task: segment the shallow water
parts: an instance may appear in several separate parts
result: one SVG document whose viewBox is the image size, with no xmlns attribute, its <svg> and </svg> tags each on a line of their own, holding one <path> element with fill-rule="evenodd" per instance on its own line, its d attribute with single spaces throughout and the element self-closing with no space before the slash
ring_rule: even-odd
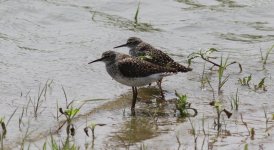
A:
<svg viewBox="0 0 274 150">
<path fill-rule="evenodd" d="M 197 117 L 191 119 L 198 133 L 197 144 L 197 149 L 243 149 L 246 142 L 250 149 L 270 149 L 273 145 L 273 122 L 270 118 L 273 113 L 273 78 L 274 56 L 272 51 L 266 65 L 266 69 L 262 70 L 262 64 L 260 56 L 260 49 L 264 52 L 273 45 L 274 37 L 274 1 L 243 0 L 239 2 L 227 0 L 207 0 L 203 1 L 181 0 L 161 0 L 141 1 L 139 16 L 139 26 L 134 26 L 134 16 L 138 3 L 137 1 L 99 1 L 93 0 L 73 1 L 69 0 L 65 1 L 32 1 L 22 0 L 10 1 L 0 1 L 0 11 L 1 15 L 0 24 L 0 84 L 0 116 L 7 120 L 14 110 L 18 108 L 8 127 L 8 133 L 5 141 L 7 148 L 19 148 L 24 134 L 28 127 L 31 132 L 27 139 L 31 144 L 31 149 L 41 148 L 46 139 L 50 138 L 49 131 L 55 131 L 64 119 L 56 120 L 57 107 L 65 107 L 66 102 L 62 87 L 64 88 L 68 101 L 76 100 L 105 99 L 96 101 L 88 101 L 80 110 L 81 115 L 75 121 L 77 133 L 74 139 L 76 144 L 83 148 L 86 142 L 90 142 L 92 138 L 87 138 L 82 129 L 86 126 L 86 122 L 103 123 L 107 125 L 95 129 L 94 149 L 117 149 L 121 148 L 138 149 L 142 146 L 148 149 L 195 149 L 194 142 L 189 119 L 181 120 L 174 116 L 174 105 L 170 104 L 163 107 L 164 116 L 160 116 L 157 122 L 153 121 L 150 106 L 157 109 L 155 99 L 159 95 L 157 90 L 149 88 L 141 96 L 144 101 L 137 103 L 138 112 L 136 118 L 130 117 L 129 108 L 131 97 L 130 88 L 115 82 L 107 74 L 102 63 L 87 65 L 90 61 L 100 57 L 101 53 L 123 43 L 131 36 L 137 36 L 168 53 L 178 62 L 186 64 L 188 55 L 201 49 L 215 48 L 220 51 L 213 56 L 229 56 L 230 61 L 237 61 L 243 65 L 243 72 L 239 73 L 237 65 L 229 67 L 225 72 L 231 76 L 223 88 L 222 98 L 224 107 L 230 110 L 230 103 L 231 97 L 239 88 L 240 105 L 238 111 L 234 111 L 231 119 L 225 118 L 227 132 L 216 138 L 216 131 L 213 127 L 213 120 L 217 113 L 207 104 L 213 99 L 211 88 L 207 85 L 202 90 L 200 81 L 203 71 L 204 61 L 200 59 L 195 59 L 192 65 L 193 71 L 186 74 L 178 74 L 164 79 L 163 86 L 167 99 L 175 99 L 174 90 L 187 95 L 189 100 L 199 113 Z M 251 84 L 256 84 L 264 77 L 266 77 L 267 92 L 255 92 L 249 88 L 238 83 L 238 79 L 249 75 L 253 74 Z M 47 95 L 42 97 L 42 102 L 39 108 L 37 120 L 34 118 L 33 107 L 39 92 L 47 82 Z M 207 62 L 206 67 L 206 73 L 210 78 L 216 94 L 218 79 L 217 72 L 207 70 L 210 66 Z M 240 113 L 250 129 L 255 128 L 255 140 L 251 139 L 246 128 L 241 121 Z M 58 135 L 54 134 L 56 138 L 64 139 L 66 134 L 64 128 Z M 24 110 L 23 123 L 19 129 L 18 120 Z M 202 119 L 204 115 L 206 136 L 202 132 Z M 264 108 L 269 119 L 266 131 Z M 127 48 L 121 48 L 116 51 L 127 53 Z M 176 134 L 181 144 L 177 143 Z"/>
</svg>

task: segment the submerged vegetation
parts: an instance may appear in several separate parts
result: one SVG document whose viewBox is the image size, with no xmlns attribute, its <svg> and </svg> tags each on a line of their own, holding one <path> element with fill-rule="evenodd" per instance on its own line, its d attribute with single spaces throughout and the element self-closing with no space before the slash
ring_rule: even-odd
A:
<svg viewBox="0 0 274 150">
<path fill-rule="evenodd" d="M 265 66 L 267 63 L 269 56 L 273 50 L 274 46 L 273 44 L 266 52 L 264 56 L 263 53 L 261 49 L 260 50 L 261 58 L 263 65 L 263 69 L 265 69 Z"/>
<path fill-rule="evenodd" d="M 85 8 L 88 9 L 92 14 L 92 20 L 95 22 L 101 22 L 104 24 L 113 26 L 121 28 L 138 32 L 148 32 L 161 31 L 161 29 L 157 28 L 155 28 L 152 24 L 148 23 L 141 22 L 140 19 L 141 18 L 140 16 L 141 2 L 139 1 L 134 15 L 133 20 L 114 15 L 108 14 L 104 12 L 97 11 L 90 8 Z"/>
</svg>

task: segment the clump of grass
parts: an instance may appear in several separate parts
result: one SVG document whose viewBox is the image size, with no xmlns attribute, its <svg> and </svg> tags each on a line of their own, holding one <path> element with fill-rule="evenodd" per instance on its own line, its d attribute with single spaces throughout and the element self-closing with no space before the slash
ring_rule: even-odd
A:
<svg viewBox="0 0 274 150">
<path fill-rule="evenodd" d="M 67 124 L 66 131 L 68 137 L 70 136 L 68 135 L 74 136 L 75 134 L 75 130 L 73 122 L 74 119 L 79 112 L 81 108 L 85 103 L 84 103 L 78 107 L 77 108 L 73 106 L 73 102 L 75 101 L 71 101 L 69 104 L 68 101 L 67 95 L 63 87 L 62 88 L 65 98 L 66 102 L 66 108 L 64 111 L 61 107 L 58 109 L 62 116 L 63 115 L 64 115 L 66 119 L 66 121 L 59 127 L 58 131 L 66 124 Z"/>
<path fill-rule="evenodd" d="M 0 120 L 0 122 L 2 130 L 0 133 L 0 138 L 1 146 L 1 150 L 5 149 L 4 148 L 4 140 L 6 136 L 7 131 L 6 126 L 6 124 L 3 117 L 1 117 Z"/>
<path fill-rule="evenodd" d="M 89 128 L 92 132 L 92 136 L 94 140 L 95 136 L 95 127 L 98 126 L 103 126 L 107 124 L 97 123 L 91 122 L 93 123 L 91 123 L 86 127 L 84 128 L 84 132 L 85 132 L 88 137 L 89 135 L 88 130 Z"/>
<path fill-rule="evenodd" d="M 189 107 L 191 106 L 191 102 L 190 104 L 187 100 L 187 95 L 181 95 L 176 92 L 178 91 L 175 91 L 175 94 L 177 97 L 178 98 L 176 104 L 176 108 L 180 113 L 180 117 L 184 117 L 183 118 L 187 117 L 192 116 L 195 117 L 198 113 L 198 111 L 194 108 Z M 194 113 L 195 114 L 191 115 L 188 113 L 188 109 L 190 109 L 194 111 Z"/>
<path fill-rule="evenodd" d="M 223 107 L 220 101 L 221 100 L 217 100 L 210 103 L 210 105 L 214 107 L 217 113 L 217 121 L 214 121 L 215 126 L 217 126 L 217 135 L 219 135 L 219 132 L 220 134 L 222 124 L 221 123 L 221 114 L 224 113 L 226 113 L 224 114 L 228 117 L 226 118 L 230 118 L 232 115 L 233 114 L 225 109 L 223 109 Z"/>
<path fill-rule="evenodd" d="M 226 57 L 224 60 L 222 56 L 220 58 L 220 62 L 219 64 L 212 61 L 212 59 L 216 59 L 216 57 L 209 56 L 214 52 L 217 52 L 217 50 L 213 48 L 211 48 L 205 51 L 200 50 L 199 52 L 195 52 L 189 55 L 188 58 L 188 63 L 190 67 L 192 60 L 196 58 L 200 58 L 212 64 L 213 65 L 211 68 L 211 69 L 216 66 L 217 67 L 218 67 L 217 73 L 218 77 L 218 95 L 220 95 L 222 93 L 222 89 L 227 82 L 229 78 L 229 75 L 225 75 L 225 72 L 228 67 L 229 66 L 233 64 L 238 64 L 240 69 L 240 72 L 242 72 L 242 68 L 241 64 L 235 61 L 231 62 L 228 62 L 229 58 L 230 57 Z M 220 134 L 222 124 L 221 121 L 221 116 L 223 113 L 229 118 L 231 117 L 232 113 L 222 107 L 221 101 L 215 99 L 214 89 L 210 82 L 210 81 L 206 76 L 205 78 L 206 83 L 208 83 L 211 88 L 213 92 L 213 97 L 214 101 L 209 104 L 215 108 L 217 115 L 216 121 L 215 119 L 214 122 L 216 127 L 217 125 L 218 135 Z M 238 109 L 239 100 L 238 95 L 238 90 L 233 104 L 231 101 L 231 105 L 233 108 L 233 106 L 237 108 Z"/>
<path fill-rule="evenodd" d="M 59 108 L 60 113 L 66 117 L 66 125 L 67 123 L 66 131 L 67 135 L 69 135 L 74 136 L 75 134 L 75 130 L 73 122 L 72 122 L 73 120 L 80 110 L 80 108 L 74 108 L 72 105 L 71 107 L 67 109 L 64 112 L 62 108 Z"/>
<path fill-rule="evenodd" d="M 195 145 L 194 149 L 197 149 L 197 142 L 198 136 L 196 132 L 195 126 L 194 126 L 192 121 L 188 116 L 189 121 L 191 125 L 191 133 L 193 136 L 194 145 Z"/>
<path fill-rule="evenodd" d="M 205 86 L 207 82 L 208 84 L 207 79 L 208 79 L 206 75 L 205 74 L 205 63 L 204 63 L 202 75 L 200 79 L 201 87 L 201 89 L 205 89 Z"/>
<path fill-rule="evenodd" d="M 265 82 L 266 77 L 265 77 L 261 79 L 259 83 L 254 85 L 253 88 L 254 91 L 263 90 L 263 91 L 267 91 L 266 87 Z M 247 76 L 242 78 L 243 79 L 239 78 L 239 80 L 238 80 L 241 85 L 243 86 L 247 86 L 251 88 L 253 87 L 250 86 L 250 82 L 252 79 L 252 75 Z"/>
<path fill-rule="evenodd" d="M 140 12 L 140 1 L 136 10 L 133 15 L 134 15 L 132 19 L 130 19 L 130 20 L 116 15 L 112 15 L 107 13 L 98 11 L 91 9 L 89 11 L 92 15 L 91 19 L 96 22 L 101 22 L 107 25 L 108 26 L 112 26 L 120 28 L 122 28 L 134 31 L 147 32 L 153 32 L 162 31 L 162 30 L 158 28 L 154 28 L 154 27 L 152 24 L 148 23 L 140 22 L 139 16 Z M 103 19 L 96 20 L 97 16 L 100 17 L 105 18 Z"/>
<path fill-rule="evenodd" d="M 212 70 L 214 66 L 218 67 L 218 96 L 221 92 L 221 90 L 222 88 L 228 80 L 230 75 L 224 76 L 225 71 L 227 68 L 229 66 L 233 64 L 238 64 L 240 71 L 241 72 L 242 72 L 242 68 L 241 64 L 235 61 L 229 62 L 228 63 L 229 58 L 228 56 L 225 60 L 221 55 L 220 60 L 220 64 L 217 63 L 212 60 L 212 59 L 216 59 L 218 57 L 212 57 L 211 54 L 215 52 L 218 52 L 218 50 L 214 48 L 211 48 L 205 51 L 201 50 L 200 51 L 191 53 L 188 57 L 188 66 L 190 66 L 193 60 L 197 58 L 201 58 L 202 59 L 206 62 L 208 62 L 213 65 L 210 69 Z M 210 84 L 209 80 L 205 77 L 204 76 L 204 71 L 203 69 L 203 74 L 201 82 L 201 86 L 204 87 L 204 84 L 207 83 L 211 86 L 212 90 L 213 89 L 211 85 Z M 205 69 L 205 66 L 204 67 Z M 206 79 L 208 80 L 205 80 Z"/>
<path fill-rule="evenodd" d="M 190 103 L 187 102 L 187 96 L 185 95 L 179 95 L 176 91 L 175 93 L 178 98 L 178 102 L 177 100 L 176 106 L 177 110 L 179 110 L 181 118 L 182 117 L 187 117 L 188 115 L 187 108 L 190 107 Z"/>
<path fill-rule="evenodd" d="M 268 58 L 274 47 L 274 45 L 272 45 L 267 51 L 264 57 L 263 54 L 263 53 L 261 49 L 260 50 L 261 58 L 263 65 L 263 69 L 265 69 L 265 66 L 267 62 Z"/>
<path fill-rule="evenodd" d="M 76 146 L 75 144 L 71 144 L 68 137 L 66 138 L 65 142 L 62 142 L 61 144 L 57 144 L 60 143 L 55 140 L 52 134 L 50 136 L 50 140 L 48 144 L 48 140 L 45 141 L 43 145 L 43 150 L 47 150 L 47 146 L 49 145 L 49 149 L 52 150 L 80 150 L 80 147 Z"/>
<path fill-rule="evenodd" d="M 239 78 L 239 80 L 238 80 L 241 85 L 244 86 L 250 86 L 250 82 L 252 78 L 252 77 L 251 73 L 250 75 L 242 78 L 243 79 Z"/>
<path fill-rule="evenodd" d="M 193 60 L 196 58 L 201 58 L 206 61 L 212 64 L 214 65 L 212 66 L 220 66 L 216 63 L 215 63 L 211 60 L 209 59 L 216 59 L 216 57 L 213 57 L 209 55 L 213 53 L 213 52 L 217 52 L 218 50 L 214 48 L 211 48 L 205 51 L 199 50 L 201 51 L 191 53 L 188 57 L 188 64 L 189 68 L 192 63 L 192 59 Z"/>
<path fill-rule="evenodd" d="M 263 109 L 264 111 L 265 125 L 265 132 L 267 132 L 269 128 L 268 129 L 269 118 L 267 116 L 267 111 L 264 105 Z"/>
<path fill-rule="evenodd" d="M 221 89 L 225 84 L 228 80 L 229 79 L 229 75 L 228 74 L 225 78 L 224 76 L 224 72 L 226 68 L 229 64 L 228 63 L 228 58 L 230 57 L 227 57 L 223 62 L 223 57 L 221 57 L 221 61 L 220 66 L 218 70 L 218 94 L 222 93 L 221 92 Z"/>
<path fill-rule="evenodd" d="M 255 129 L 253 128 L 251 128 L 250 133 L 250 137 L 253 141 L 254 139 L 255 133 Z"/>
<path fill-rule="evenodd" d="M 138 25 L 138 18 L 140 7 L 140 2 L 139 0 L 137 9 L 135 13 L 134 20 L 135 25 Z"/>
<path fill-rule="evenodd" d="M 31 133 L 30 130 L 30 120 L 28 120 L 27 130 L 26 128 L 25 132 L 22 137 L 20 143 L 20 149 L 23 150 L 25 146 L 27 139 L 28 138 L 29 138 Z M 29 148 L 30 146 L 30 142 L 28 146 Z"/>
<path fill-rule="evenodd" d="M 212 59 L 216 59 L 218 57 L 214 57 L 210 55 L 213 54 L 211 53 L 218 52 L 218 50 L 214 48 L 208 48 L 210 49 L 204 51 L 202 50 L 197 51 L 199 52 L 194 52 L 189 55 L 188 58 L 188 66 L 189 68 L 191 64 L 194 59 L 199 58 L 203 59 L 204 61 L 208 62 L 213 65 L 211 68 L 211 70 L 214 66 L 219 67 L 224 67 L 220 64 L 215 63 Z M 241 73 L 242 71 L 242 67 L 240 63 L 235 61 L 229 63 L 227 63 L 224 69 L 229 66 L 233 64 L 238 64 L 240 71 Z"/>
<path fill-rule="evenodd" d="M 222 91 L 221 88 L 222 90 L 222 88 L 228 80 L 229 79 L 229 75 L 228 75 L 224 77 L 225 69 L 231 64 L 228 64 L 228 58 L 230 57 L 228 57 L 224 60 L 223 61 L 223 57 L 221 57 L 221 61 L 219 65 L 218 72 L 218 95 L 220 95 Z M 211 88 L 213 92 L 213 99 L 215 99 L 214 90 L 214 89 L 211 84 L 210 80 L 206 77 L 206 81 L 209 85 Z"/>
<path fill-rule="evenodd" d="M 139 0 L 137 8 L 135 12 L 134 19 L 135 20 L 131 22 L 133 23 L 128 24 L 129 26 L 133 26 L 133 29 L 130 30 L 139 31 L 146 31 L 144 32 L 151 31 L 160 31 L 160 29 L 153 28 L 151 24 L 147 23 L 144 23 L 139 21 L 140 5 L 141 4 Z"/>
<path fill-rule="evenodd" d="M 47 96 L 47 91 L 48 87 L 52 84 L 53 81 L 52 80 L 50 81 L 48 80 L 45 84 L 41 90 L 41 86 L 39 86 L 38 95 L 37 93 L 37 98 L 29 96 L 29 103 L 32 104 L 33 108 L 33 113 L 35 118 L 37 118 L 39 113 L 41 113 L 41 109 L 40 111 L 42 105 L 45 100 L 46 102 Z M 28 104 L 27 107 L 26 109 L 28 109 Z"/>
<path fill-rule="evenodd" d="M 256 91 L 262 89 L 260 90 L 267 91 L 266 87 L 265 82 L 266 77 L 265 77 L 263 78 L 262 78 L 260 82 L 256 85 L 254 85 L 254 90 Z"/>
<path fill-rule="evenodd" d="M 238 91 L 238 87 L 236 93 L 234 97 L 232 95 L 231 100 L 231 109 L 233 109 L 238 110 L 239 106 L 239 100 Z"/>
<path fill-rule="evenodd" d="M 17 110 L 17 107 L 13 112 L 11 116 L 10 117 L 7 122 L 6 122 L 4 117 L 0 117 L 0 123 L 1 127 L 0 134 L 0 145 L 1 143 L 0 148 L 2 150 L 4 150 L 4 139 L 6 138 L 7 132 L 7 128 L 10 121 L 14 115 Z"/>
</svg>

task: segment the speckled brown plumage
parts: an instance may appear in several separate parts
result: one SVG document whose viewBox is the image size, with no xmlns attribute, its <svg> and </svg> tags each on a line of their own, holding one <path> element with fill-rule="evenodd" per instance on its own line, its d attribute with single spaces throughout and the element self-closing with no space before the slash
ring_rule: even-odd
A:
<svg viewBox="0 0 274 150">
<path fill-rule="evenodd" d="M 158 65 L 165 67 L 169 67 L 174 68 L 178 71 L 181 72 L 187 72 L 193 70 L 190 68 L 188 68 L 176 62 L 170 57 L 165 53 L 160 50 L 155 48 L 149 44 L 144 42 L 139 38 L 135 37 L 130 37 L 129 39 L 128 37 L 127 43 L 119 46 L 113 47 L 116 48 L 123 47 L 125 46 L 130 48 L 129 53 L 132 56 L 141 58 L 144 60 L 152 63 Z"/>
<path fill-rule="evenodd" d="M 169 67 L 174 68 L 181 72 L 187 72 L 193 70 L 190 68 L 188 68 L 176 62 L 170 57 L 165 53 L 160 50 L 155 48 L 149 44 L 144 42 L 140 42 L 142 43 L 138 44 L 134 50 L 138 55 L 139 56 L 146 56 L 141 58 L 144 59 L 144 60 L 152 63 L 155 64 L 165 67 Z"/>
<path fill-rule="evenodd" d="M 144 77 L 155 74 L 160 73 L 164 73 L 173 72 L 173 73 L 177 72 L 176 69 L 172 68 L 159 66 L 143 60 L 137 58 L 129 57 L 127 58 L 121 59 L 117 61 L 118 67 L 122 75 L 128 77 Z"/>
</svg>

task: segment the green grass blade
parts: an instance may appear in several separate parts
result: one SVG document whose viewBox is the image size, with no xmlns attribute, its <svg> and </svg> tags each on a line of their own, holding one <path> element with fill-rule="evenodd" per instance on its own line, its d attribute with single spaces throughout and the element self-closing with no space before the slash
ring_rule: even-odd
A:
<svg viewBox="0 0 274 150">
<path fill-rule="evenodd" d="M 140 1 L 139 1 L 137 9 L 135 14 L 134 21 L 135 19 L 135 24 L 138 24 L 138 18 L 140 6 Z"/>
</svg>

